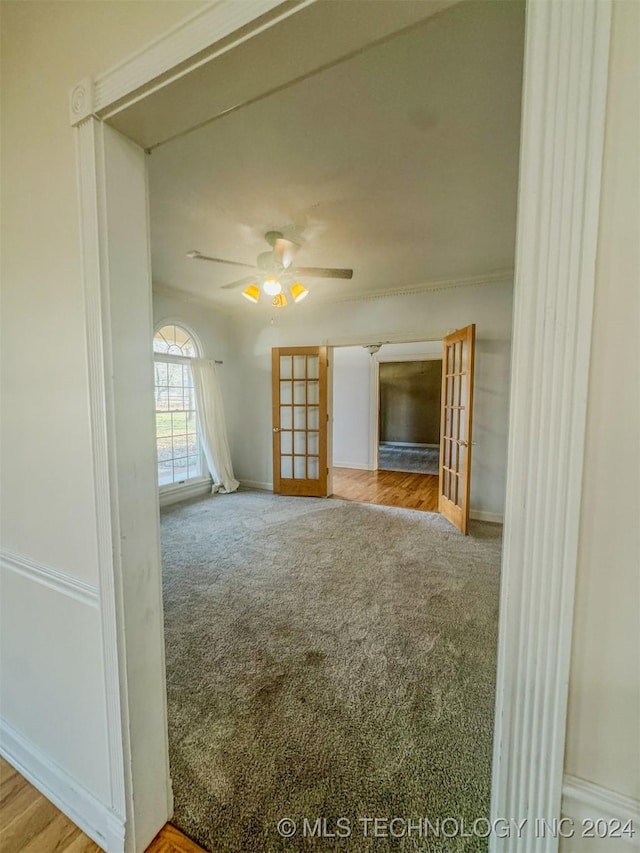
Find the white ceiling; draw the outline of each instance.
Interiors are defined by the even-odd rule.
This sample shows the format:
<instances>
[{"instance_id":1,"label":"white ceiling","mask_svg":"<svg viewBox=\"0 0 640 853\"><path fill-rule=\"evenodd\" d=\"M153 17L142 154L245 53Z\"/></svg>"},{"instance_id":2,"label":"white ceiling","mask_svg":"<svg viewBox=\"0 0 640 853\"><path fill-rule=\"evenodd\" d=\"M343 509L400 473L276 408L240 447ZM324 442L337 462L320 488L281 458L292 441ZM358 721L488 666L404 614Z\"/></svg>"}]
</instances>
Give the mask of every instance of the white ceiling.
<instances>
[{"instance_id":1,"label":"white ceiling","mask_svg":"<svg viewBox=\"0 0 640 853\"><path fill-rule=\"evenodd\" d=\"M351 267L355 273L352 282L304 279L312 294L296 310L309 310L315 299L401 290L434 281L486 274L513 266L524 19L524 4L516 0L473 0L461 3L391 39L154 150L150 158L152 258L154 285L176 288L217 305L241 305L244 311L262 310L240 299L240 290L220 290L221 286L246 274L241 268L186 259L190 249L251 264L266 247L262 234L273 227L298 238L303 244L296 261L299 265ZM354 3L354 14L366 15L368 2Z\"/></svg>"}]
</instances>

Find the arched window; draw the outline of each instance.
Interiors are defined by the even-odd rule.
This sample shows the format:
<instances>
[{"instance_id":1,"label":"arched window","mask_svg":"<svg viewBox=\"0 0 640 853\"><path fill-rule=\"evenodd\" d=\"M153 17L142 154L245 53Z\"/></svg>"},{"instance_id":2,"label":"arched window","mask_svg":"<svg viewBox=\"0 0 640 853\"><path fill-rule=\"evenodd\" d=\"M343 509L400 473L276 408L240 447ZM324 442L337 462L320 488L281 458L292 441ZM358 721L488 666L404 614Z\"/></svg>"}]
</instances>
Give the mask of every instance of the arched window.
<instances>
[{"instance_id":1,"label":"arched window","mask_svg":"<svg viewBox=\"0 0 640 853\"><path fill-rule=\"evenodd\" d=\"M154 337L156 432L158 467L158 482L161 487L203 477L204 470L197 419L190 359L201 355L194 337L188 330L177 324L170 324L159 329Z\"/></svg>"},{"instance_id":2,"label":"arched window","mask_svg":"<svg viewBox=\"0 0 640 853\"><path fill-rule=\"evenodd\" d=\"M154 352L159 353L187 357L196 357L200 354L191 334L185 329L178 325L173 324L164 326L157 331L154 337Z\"/></svg>"}]
</instances>

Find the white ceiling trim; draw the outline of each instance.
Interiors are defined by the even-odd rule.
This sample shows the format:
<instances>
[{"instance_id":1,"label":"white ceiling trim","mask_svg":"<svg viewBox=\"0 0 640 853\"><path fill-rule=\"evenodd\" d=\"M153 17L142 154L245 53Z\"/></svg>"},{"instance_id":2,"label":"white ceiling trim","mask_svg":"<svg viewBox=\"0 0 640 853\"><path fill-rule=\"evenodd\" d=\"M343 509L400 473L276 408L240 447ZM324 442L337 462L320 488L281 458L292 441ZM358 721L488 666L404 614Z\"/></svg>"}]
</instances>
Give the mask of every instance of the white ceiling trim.
<instances>
[{"instance_id":1,"label":"white ceiling trim","mask_svg":"<svg viewBox=\"0 0 640 853\"><path fill-rule=\"evenodd\" d=\"M297 11L316 0L305 0L284 4L279 0L218 0L197 11L143 49L94 79L94 102L96 111L104 110L118 100L127 96L127 104L131 104L131 92L145 85L145 95L149 94L148 84L171 71L171 81L186 74L220 54ZM251 31L233 39L230 44L211 52L212 42L217 43L248 24L252 24ZM275 11L280 6L281 12L260 27L253 23L261 16ZM193 63L193 58L199 51L209 49L208 55ZM174 69L186 61L189 65L176 73Z\"/></svg>"},{"instance_id":2,"label":"white ceiling trim","mask_svg":"<svg viewBox=\"0 0 640 853\"><path fill-rule=\"evenodd\" d=\"M408 296L428 292L434 292L458 288L473 287L504 283L512 284L514 279L514 268L506 268L479 275L457 278L427 281L421 284L397 290L387 289L372 293L360 293L337 298L333 297L320 297L314 300L315 304L357 302ZM231 317L242 316L243 318L247 316L246 306L240 302L233 306L221 306L217 303L179 288L159 283L153 283L153 293L158 295L176 299L183 302L199 305L206 308Z\"/></svg>"},{"instance_id":3,"label":"white ceiling trim","mask_svg":"<svg viewBox=\"0 0 640 853\"><path fill-rule=\"evenodd\" d=\"M410 296L421 293L464 287L471 287L501 283L513 283L514 277L514 268L506 268L475 276L427 281L419 284L399 289L386 289L370 293L355 294L337 298L333 297L317 300L324 302L342 302L365 301L402 296Z\"/></svg>"},{"instance_id":4,"label":"white ceiling trim","mask_svg":"<svg viewBox=\"0 0 640 853\"><path fill-rule=\"evenodd\" d=\"M152 289L153 295L174 299L178 301L203 307L209 310L213 310L218 314L232 316L235 312L235 305L230 309L226 306L221 305L198 295L182 289L159 283L153 283Z\"/></svg>"}]
</instances>

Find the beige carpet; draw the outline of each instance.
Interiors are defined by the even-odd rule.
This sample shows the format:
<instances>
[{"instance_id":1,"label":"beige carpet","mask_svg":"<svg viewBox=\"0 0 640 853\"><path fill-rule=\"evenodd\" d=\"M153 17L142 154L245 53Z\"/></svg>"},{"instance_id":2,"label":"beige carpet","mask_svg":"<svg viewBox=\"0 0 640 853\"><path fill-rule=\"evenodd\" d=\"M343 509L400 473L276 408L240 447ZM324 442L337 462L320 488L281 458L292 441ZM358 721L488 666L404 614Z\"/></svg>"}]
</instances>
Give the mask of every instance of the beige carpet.
<instances>
[{"instance_id":1,"label":"beige carpet","mask_svg":"<svg viewBox=\"0 0 640 853\"><path fill-rule=\"evenodd\" d=\"M501 527L476 523L469 538L462 537L438 515L330 500L275 497L267 493L241 493L189 502L163 510L162 522L170 755L175 801L175 824L204 847L214 851L391 850L486 850L486 840L457 837L438 847L416 836L364 838L361 817L442 818L453 816L471 821L488 815L496 649ZM350 838L302 838L303 821L324 818L329 833L340 817L351 823ZM277 822L286 817L296 821L297 833L289 840L278 835Z\"/></svg>"}]
</instances>

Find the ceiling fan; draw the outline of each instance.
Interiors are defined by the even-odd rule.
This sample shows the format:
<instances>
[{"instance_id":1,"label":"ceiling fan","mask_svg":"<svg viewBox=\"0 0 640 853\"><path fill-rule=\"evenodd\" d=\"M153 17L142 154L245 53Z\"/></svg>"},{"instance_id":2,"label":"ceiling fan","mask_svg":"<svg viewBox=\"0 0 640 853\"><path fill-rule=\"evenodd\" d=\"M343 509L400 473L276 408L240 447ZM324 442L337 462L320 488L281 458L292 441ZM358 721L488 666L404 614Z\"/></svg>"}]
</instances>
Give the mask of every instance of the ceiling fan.
<instances>
[{"instance_id":1,"label":"ceiling fan","mask_svg":"<svg viewBox=\"0 0 640 853\"><path fill-rule=\"evenodd\" d=\"M263 290L271 299L271 304L275 307L283 307L288 304L283 288L288 286L294 302L300 302L308 295L308 291L299 280L300 277L349 279L353 278L353 269L314 267L293 267L292 264L299 245L278 231L268 231L265 235L266 241L272 249L259 254L254 265L207 255L195 250L189 251L186 256L193 259L226 264L256 270L254 274L224 285L221 289L245 288L242 295L250 301L256 303L260 300L260 284Z\"/></svg>"}]
</instances>

